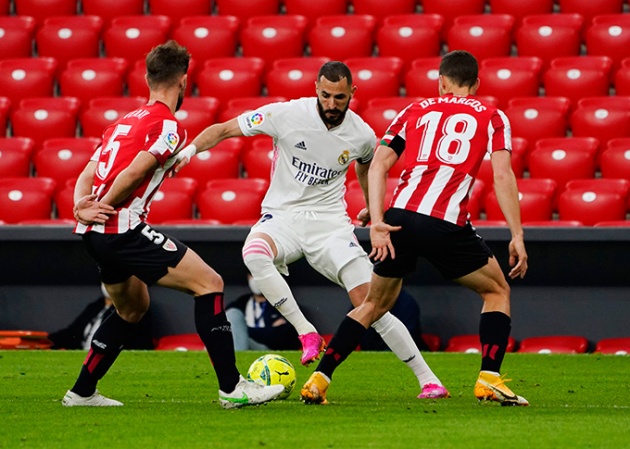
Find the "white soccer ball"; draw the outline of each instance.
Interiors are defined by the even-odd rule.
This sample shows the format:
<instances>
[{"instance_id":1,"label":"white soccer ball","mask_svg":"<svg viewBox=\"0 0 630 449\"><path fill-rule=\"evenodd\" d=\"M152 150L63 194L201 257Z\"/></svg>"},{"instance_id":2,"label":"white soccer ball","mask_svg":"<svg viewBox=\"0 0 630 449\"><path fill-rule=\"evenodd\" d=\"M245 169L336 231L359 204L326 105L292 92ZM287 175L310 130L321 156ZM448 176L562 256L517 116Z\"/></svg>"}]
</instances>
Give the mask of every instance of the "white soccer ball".
<instances>
[{"instance_id":1,"label":"white soccer ball","mask_svg":"<svg viewBox=\"0 0 630 449\"><path fill-rule=\"evenodd\" d=\"M283 385L285 390L277 399L285 399L290 395L294 388L296 383L296 373L294 367L286 358L276 354L267 354L256 359L249 368L247 374L248 379L262 385Z\"/></svg>"}]
</instances>

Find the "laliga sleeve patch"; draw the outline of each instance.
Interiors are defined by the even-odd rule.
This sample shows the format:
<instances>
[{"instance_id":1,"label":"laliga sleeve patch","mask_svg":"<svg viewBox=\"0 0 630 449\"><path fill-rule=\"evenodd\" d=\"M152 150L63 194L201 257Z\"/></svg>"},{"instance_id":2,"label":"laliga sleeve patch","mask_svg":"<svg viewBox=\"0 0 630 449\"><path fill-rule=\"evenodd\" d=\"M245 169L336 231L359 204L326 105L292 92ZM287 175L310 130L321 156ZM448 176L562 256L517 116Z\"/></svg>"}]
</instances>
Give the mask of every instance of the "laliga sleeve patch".
<instances>
[{"instance_id":1,"label":"laliga sleeve patch","mask_svg":"<svg viewBox=\"0 0 630 449\"><path fill-rule=\"evenodd\" d=\"M171 150L175 150L179 142L179 136L176 134L178 133L170 132L165 135L164 140L166 144Z\"/></svg>"},{"instance_id":2,"label":"laliga sleeve patch","mask_svg":"<svg viewBox=\"0 0 630 449\"><path fill-rule=\"evenodd\" d=\"M264 116L262 113L258 112L253 112L247 119L247 127L250 129L257 127L263 124L264 120Z\"/></svg>"}]
</instances>

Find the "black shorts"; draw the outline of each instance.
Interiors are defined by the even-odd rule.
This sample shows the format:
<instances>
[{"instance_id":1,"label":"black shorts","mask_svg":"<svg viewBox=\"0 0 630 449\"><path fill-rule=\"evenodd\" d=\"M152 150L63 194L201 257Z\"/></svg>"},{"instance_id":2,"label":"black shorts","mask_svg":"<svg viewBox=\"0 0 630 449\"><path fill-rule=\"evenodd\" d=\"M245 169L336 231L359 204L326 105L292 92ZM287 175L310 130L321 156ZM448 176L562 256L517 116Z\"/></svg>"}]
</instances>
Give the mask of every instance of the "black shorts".
<instances>
[{"instance_id":1,"label":"black shorts","mask_svg":"<svg viewBox=\"0 0 630 449\"><path fill-rule=\"evenodd\" d=\"M175 267L181 260L186 252L188 247L176 239L157 231L144 223L123 234L104 234L93 232L86 233L82 237L88 252L98 263L102 282L106 284L116 284L124 281L133 275L137 277L148 285L152 285L168 273L168 267Z\"/></svg>"},{"instance_id":2,"label":"black shorts","mask_svg":"<svg viewBox=\"0 0 630 449\"><path fill-rule=\"evenodd\" d=\"M385 222L391 225L402 226L401 230L390 234L396 255L395 259L388 258L381 262L376 262L373 272L383 277L401 278L415 270L418 257L423 257L436 267L445 279L455 279L471 273L484 266L488 263L488 259L493 257L492 251L468 222L465 226L459 226L444 220L402 209L390 208L384 215Z\"/></svg>"}]
</instances>

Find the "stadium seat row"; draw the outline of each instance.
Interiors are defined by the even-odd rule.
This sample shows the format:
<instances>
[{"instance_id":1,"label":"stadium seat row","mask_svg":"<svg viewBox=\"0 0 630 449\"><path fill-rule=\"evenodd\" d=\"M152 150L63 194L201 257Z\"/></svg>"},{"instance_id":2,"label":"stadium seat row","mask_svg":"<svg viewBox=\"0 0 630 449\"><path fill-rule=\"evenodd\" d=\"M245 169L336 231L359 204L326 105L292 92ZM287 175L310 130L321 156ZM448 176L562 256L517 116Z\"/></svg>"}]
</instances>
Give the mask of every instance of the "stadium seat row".
<instances>
[{"instance_id":1,"label":"stadium seat row","mask_svg":"<svg viewBox=\"0 0 630 449\"><path fill-rule=\"evenodd\" d=\"M575 354L588 352L589 342L585 337L568 335L566 336L541 336L524 338L518 345L514 338L510 337L508 344L508 352L533 353L547 354L554 353ZM175 350L179 351L198 350L205 350L204 346L197 334L179 334L175 335L166 335L158 339L156 350ZM478 335L458 335L450 338L444 351L449 352L481 353L481 346ZM592 352L604 354L625 355L630 354L630 337L600 339L596 344ZM441 338L434 334L421 334L430 351L441 351Z\"/></svg>"},{"instance_id":2,"label":"stadium seat row","mask_svg":"<svg viewBox=\"0 0 630 449\"><path fill-rule=\"evenodd\" d=\"M413 59L440 55L443 47L469 50L480 60L491 57L534 56L541 58L545 69L553 58L578 55L605 56L610 57L615 71L629 55L630 14L606 14L595 16L588 24L582 15L565 13L526 16L517 24L514 16L507 14L489 14L459 15L453 19L453 25L447 30L443 15L425 13L377 16L362 14L320 16L312 25L306 16L294 14L279 14L250 17L245 23L235 16L217 15L193 15L183 18L175 25L170 17L162 15L143 15L119 16L106 23L101 17L92 15L48 16L40 24L33 16L0 16L0 58L33 57L55 57L58 62L58 70L63 70L70 58L116 57L126 59L130 68L153 47L171 37L186 46L201 66L209 58L240 56L262 58L269 67L274 60L302 56L325 57L338 60L359 57L380 56L401 58L406 71Z\"/></svg>"}]
</instances>

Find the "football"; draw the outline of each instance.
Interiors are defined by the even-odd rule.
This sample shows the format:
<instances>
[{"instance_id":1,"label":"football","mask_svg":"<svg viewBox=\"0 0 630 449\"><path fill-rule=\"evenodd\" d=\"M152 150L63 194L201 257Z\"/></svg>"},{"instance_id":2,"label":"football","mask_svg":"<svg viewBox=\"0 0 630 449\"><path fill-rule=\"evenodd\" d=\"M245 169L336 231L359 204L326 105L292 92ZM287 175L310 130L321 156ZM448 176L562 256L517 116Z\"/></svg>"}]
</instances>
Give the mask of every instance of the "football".
<instances>
[{"instance_id":1,"label":"football","mask_svg":"<svg viewBox=\"0 0 630 449\"><path fill-rule=\"evenodd\" d=\"M279 355L273 354L267 354L256 359L249 368L247 374L248 379L262 385L274 385L279 384L283 385L285 390L277 399L286 399L290 395L294 388L296 383L296 374L293 365L285 358Z\"/></svg>"}]
</instances>

